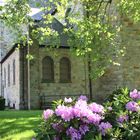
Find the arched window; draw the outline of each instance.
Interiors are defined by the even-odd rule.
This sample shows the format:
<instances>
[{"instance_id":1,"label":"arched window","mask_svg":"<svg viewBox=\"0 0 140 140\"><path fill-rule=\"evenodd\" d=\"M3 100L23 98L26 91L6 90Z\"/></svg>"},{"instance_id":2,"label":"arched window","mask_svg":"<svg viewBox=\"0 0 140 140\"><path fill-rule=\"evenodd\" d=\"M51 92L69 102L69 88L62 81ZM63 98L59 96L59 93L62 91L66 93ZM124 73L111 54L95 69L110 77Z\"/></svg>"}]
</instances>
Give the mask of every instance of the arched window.
<instances>
[{"instance_id":1,"label":"arched window","mask_svg":"<svg viewBox=\"0 0 140 140\"><path fill-rule=\"evenodd\" d=\"M62 59L61 57L60 64L60 82L65 82L63 83L67 82L71 82L71 63L69 59L65 57L63 57Z\"/></svg>"},{"instance_id":2,"label":"arched window","mask_svg":"<svg viewBox=\"0 0 140 140\"><path fill-rule=\"evenodd\" d=\"M47 55L44 59L43 57L42 64L42 82L54 82L54 63L52 58L48 56Z\"/></svg>"}]
</instances>

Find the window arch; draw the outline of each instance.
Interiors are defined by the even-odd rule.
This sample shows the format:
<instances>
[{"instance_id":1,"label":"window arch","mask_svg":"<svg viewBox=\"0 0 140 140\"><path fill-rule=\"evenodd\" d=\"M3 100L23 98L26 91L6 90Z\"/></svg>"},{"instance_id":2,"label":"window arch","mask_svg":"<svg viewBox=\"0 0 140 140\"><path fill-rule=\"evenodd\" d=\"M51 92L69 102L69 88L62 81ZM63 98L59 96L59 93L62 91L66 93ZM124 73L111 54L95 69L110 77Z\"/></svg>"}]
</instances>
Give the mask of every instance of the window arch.
<instances>
[{"instance_id":1,"label":"window arch","mask_svg":"<svg viewBox=\"0 0 140 140\"><path fill-rule=\"evenodd\" d=\"M54 82L54 62L52 58L48 56L47 55L44 59L43 57L42 64L42 82Z\"/></svg>"},{"instance_id":2,"label":"window arch","mask_svg":"<svg viewBox=\"0 0 140 140\"><path fill-rule=\"evenodd\" d=\"M71 63L69 59L65 57L63 57L62 59L61 57L60 64L60 82L71 82Z\"/></svg>"}]
</instances>

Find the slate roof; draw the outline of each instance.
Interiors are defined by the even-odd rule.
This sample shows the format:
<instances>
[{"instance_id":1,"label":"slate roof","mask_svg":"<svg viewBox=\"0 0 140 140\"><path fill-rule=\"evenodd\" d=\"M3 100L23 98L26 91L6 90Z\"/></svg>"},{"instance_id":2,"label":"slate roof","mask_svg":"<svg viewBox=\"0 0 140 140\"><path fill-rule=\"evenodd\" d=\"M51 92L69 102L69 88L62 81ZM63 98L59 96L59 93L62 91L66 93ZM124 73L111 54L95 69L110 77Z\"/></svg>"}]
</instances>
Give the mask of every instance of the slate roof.
<instances>
[{"instance_id":1,"label":"slate roof","mask_svg":"<svg viewBox=\"0 0 140 140\"><path fill-rule=\"evenodd\" d=\"M60 36L60 45L63 46L68 46L67 39L68 41L68 37L67 35L63 33L64 25L55 17L51 25L49 25L47 26L51 26L51 28L58 32ZM42 17L44 13L43 11L42 11L38 8L36 6L34 2L30 3L30 4L32 8L31 9L32 11L29 15L34 19L32 20L39 21L43 20L43 17ZM55 7L52 3L52 9L49 11L45 11L45 14L49 14L47 13L52 14L54 12L55 8ZM46 3L44 2L46 2L49 0L45 0L42 2L41 3L40 0L35 0L33 1L40 2L41 7L42 6ZM47 45L47 40L46 38L46 43ZM41 44L41 45L45 45L45 44Z\"/></svg>"},{"instance_id":2,"label":"slate roof","mask_svg":"<svg viewBox=\"0 0 140 140\"><path fill-rule=\"evenodd\" d=\"M45 1L39 0L31 0L29 4L31 7L31 13L30 11L29 15L34 21L38 21L39 22L43 20L43 16L44 12L40 10L42 9L40 8L34 3L39 2L42 7L45 3L46 2L48 2L48 0L43 0ZM52 23L51 25L52 29L56 30L59 34L60 36L60 45L63 46L68 46L67 43L68 38L66 34L63 33L63 29L64 27L62 23L57 19L55 18ZM52 5L52 9L49 11L45 11L45 15L46 14L50 13L51 14L53 13L55 8L53 4ZM4 4L4 0L0 0L0 5L3 6ZM42 45L46 45L44 44L39 44Z\"/></svg>"},{"instance_id":3,"label":"slate roof","mask_svg":"<svg viewBox=\"0 0 140 140\"><path fill-rule=\"evenodd\" d=\"M47 25L49 27L54 30L58 32L60 39L60 44L58 45L62 46L66 46L64 47L68 46L68 42L67 44L68 39L68 35L67 34L63 32L64 28L63 24L60 22L59 23L59 19L58 21L55 17L51 24ZM51 43L46 39L46 41L44 42L45 43L40 45L46 45L44 44L48 45L51 45ZM43 25L41 26L46 26L44 25Z\"/></svg>"}]
</instances>

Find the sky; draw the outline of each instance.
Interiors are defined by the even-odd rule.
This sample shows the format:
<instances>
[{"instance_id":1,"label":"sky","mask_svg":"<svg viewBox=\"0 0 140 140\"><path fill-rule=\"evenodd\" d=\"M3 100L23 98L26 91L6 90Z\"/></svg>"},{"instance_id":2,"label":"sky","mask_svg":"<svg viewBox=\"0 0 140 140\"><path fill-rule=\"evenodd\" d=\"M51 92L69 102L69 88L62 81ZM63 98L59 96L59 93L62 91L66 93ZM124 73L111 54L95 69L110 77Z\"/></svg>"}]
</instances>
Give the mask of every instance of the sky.
<instances>
[{"instance_id":1,"label":"sky","mask_svg":"<svg viewBox=\"0 0 140 140\"><path fill-rule=\"evenodd\" d=\"M4 4L4 0L0 0L0 5L3 5Z\"/></svg>"}]
</instances>

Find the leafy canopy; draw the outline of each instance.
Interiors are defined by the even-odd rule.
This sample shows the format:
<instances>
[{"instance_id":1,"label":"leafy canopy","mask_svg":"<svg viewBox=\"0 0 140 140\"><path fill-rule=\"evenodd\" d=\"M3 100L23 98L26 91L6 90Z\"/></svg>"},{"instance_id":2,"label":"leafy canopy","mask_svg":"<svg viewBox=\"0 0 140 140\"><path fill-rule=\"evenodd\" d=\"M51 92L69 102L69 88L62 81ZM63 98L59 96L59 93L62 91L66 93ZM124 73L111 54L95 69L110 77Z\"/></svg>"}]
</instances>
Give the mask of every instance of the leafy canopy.
<instances>
[{"instance_id":1,"label":"leafy canopy","mask_svg":"<svg viewBox=\"0 0 140 140\"><path fill-rule=\"evenodd\" d=\"M20 40L27 42L31 44L32 42L28 34L29 33L23 34L22 32L21 25L28 25L31 27L35 25L32 18L29 15L31 11L31 3L42 10L44 14L43 13L42 19L38 25L37 23L37 28L32 29L32 34L33 38L38 39L40 43L44 42L48 38L53 42L52 46L59 46L60 41L58 41L60 34L49 26L41 26L44 25L48 25L55 19L59 20L64 26L63 33L68 36L68 45L71 46L72 51L78 56L83 56L87 59L90 59L90 65L93 65L94 69L91 72L91 76L95 79L103 74L105 69L110 63L117 64L115 58L120 56L123 52L123 47L119 44L121 44L119 37L119 33L121 26L121 21L122 17L127 17L134 22L139 22L140 18L140 4L139 0L38 0L40 1L32 0L7 0L5 6L0 8L3 11L0 18L4 19L5 23L10 26L14 28L14 30L19 30ZM52 10L53 11L51 14L47 12Z\"/></svg>"}]
</instances>

